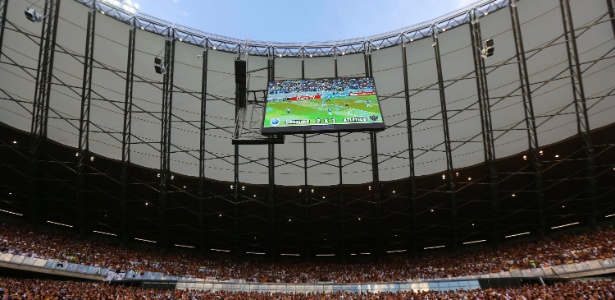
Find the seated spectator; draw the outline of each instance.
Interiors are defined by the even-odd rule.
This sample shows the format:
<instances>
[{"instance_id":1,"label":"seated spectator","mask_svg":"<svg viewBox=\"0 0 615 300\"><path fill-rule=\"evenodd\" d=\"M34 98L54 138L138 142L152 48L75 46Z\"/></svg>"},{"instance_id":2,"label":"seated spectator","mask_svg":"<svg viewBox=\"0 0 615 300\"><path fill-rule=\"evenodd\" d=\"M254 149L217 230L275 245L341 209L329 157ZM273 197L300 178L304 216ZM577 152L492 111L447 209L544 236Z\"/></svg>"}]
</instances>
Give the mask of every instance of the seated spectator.
<instances>
[{"instance_id":1,"label":"seated spectator","mask_svg":"<svg viewBox=\"0 0 615 300\"><path fill-rule=\"evenodd\" d=\"M603 300L614 299L615 284L612 280L589 281L574 281L558 283L551 285L527 285L520 287L511 287L467 290L445 291L408 291L371 293L367 292L356 293L348 292L330 292L296 293L290 294L278 292L271 293L245 292L182 290L163 290L147 288L116 286L103 283L42 280L38 279L20 279L0 277L0 298L5 299L204 299L208 300L229 299L239 300L250 299L262 300L267 299L293 300L352 299L386 300L409 299L494 299L499 300L522 299L582 299Z\"/></svg>"},{"instance_id":2,"label":"seated spectator","mask_svg":"<svg viewBox=\"0 0 615 300\"><path fill-rule=\"evenodd\" d=\"M219 258L208 258L194 254L166 252L122 247L116 244L77 238L64 234L22 226L4 224L0 228L0 252L26 256L60 260L57 267L66 267L67 263L73 263L108 268L112 270L134 271L142 275L146 272L158 272L169 275L224 281L295 283L337 282L342 283L385 282L433 279L485 274L520 269L559 265L613 257L613 243L615 239L615 229L609 229L572 235L564 235L557 238L538 241L529 241L496 249L478 249L473 251L430 255L417 258L394 258L376 262L353 263L309 262L271 262L257 259Z\"/></svg>"}]
</instances>

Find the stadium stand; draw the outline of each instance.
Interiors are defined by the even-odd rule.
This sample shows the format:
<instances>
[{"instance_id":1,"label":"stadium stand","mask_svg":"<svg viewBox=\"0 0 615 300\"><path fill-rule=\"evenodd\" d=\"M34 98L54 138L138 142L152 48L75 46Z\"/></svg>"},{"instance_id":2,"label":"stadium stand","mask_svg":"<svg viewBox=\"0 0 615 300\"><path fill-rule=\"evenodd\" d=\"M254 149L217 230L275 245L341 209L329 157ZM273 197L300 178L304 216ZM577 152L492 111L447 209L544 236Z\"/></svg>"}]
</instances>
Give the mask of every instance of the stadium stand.
<instances>
[{"instance_id":1,"label":"stadium stand","mask_svg":"<svg viewBox=\"0 0 615 300\"><path fill-rule=\"evenodd\" d=\"M235 280L251 282L304 283L329 282L348 283L371 282L385 282L447 278L494 273L516 269L524 269L575 263L599 259L612 258L615 248L615 229L610 228L598 231L564 235L554 238L532 241L524 241L514 245L503 246L497 249L486 248L456 253L441 253L420 257L416 259L406 258L387 259L380 262L346 263L320 262L316 261L272 262L266 259L234 258L206 258L193 253L121 247L117 244L84 239L47 230L35 229L31 227L4 224L0 230L1 251L31 257L59 259L68 262L93 266L105 267L115 270L142 272L161 272L167 275L201 278L220 281Z\"/></svg>"},{"instance_id":2,"label":"stadium stand","mask_svg":"<svg viewBox=\"0 0 615 300\"><path fill-rule=\"evenodd\" d=\"M392 293L350 293L346 292L294 294L284 294L280 293L266 294L256 292L200 291L192 291L145 289L112 285L105 283L95 283L30 279L20 280L0 277L0 296L4 295L4 299L160 299L230 299L241 300L248 299L313 300L337 299L356 300L360 299L369 300L436 299L494 299L509 300L568 299L599 300L614 299L615 283L609 280L583 281L574 281L549 285L528 285L517 288L497 288L450 291L416 291Z\"/></svg>"}]
</instances>

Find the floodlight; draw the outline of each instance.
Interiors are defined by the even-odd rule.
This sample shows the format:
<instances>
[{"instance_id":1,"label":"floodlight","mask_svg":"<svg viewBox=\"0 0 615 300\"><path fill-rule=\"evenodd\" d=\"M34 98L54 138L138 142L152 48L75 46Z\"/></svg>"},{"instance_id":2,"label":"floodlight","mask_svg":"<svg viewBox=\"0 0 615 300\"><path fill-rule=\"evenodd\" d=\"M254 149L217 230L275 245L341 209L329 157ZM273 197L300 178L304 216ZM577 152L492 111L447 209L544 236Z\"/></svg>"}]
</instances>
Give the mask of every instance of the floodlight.
<instances>
[{"instance_id":1,"label":"floodlight","mask_svg":"<svg viewBox=\"0 0 615 300\"><path fill-rule=\"evenodd\" d=\"M27 19L33 22L38 23L43 21L44 17L42 14L38 14L34 8L30 7L25 10L25 15Z\"/></svg>"},{"instance_id":2,"label":"floodlight","mask_svg":"<svg viewBox=\"0 0 615 300\"><path fill-rule=\"evenodd\" d=\"M481 49L481 55L483 58L484 59L493 55L494 53L494 43L493 39L488 39L484 41L483 45L483 49Z\"/></svg>"},{"instance_id":3,"label":"floodlight","mask_svg":"<svg viewBox=\"0 0 615 300\"><path fill-rule=\"evenodd\" d=\"M166 72L166 68L164 65L164 63L161 58L157 57L155 57L154 63L156 64L154 65L156 73L161 74L165 74Z\"/></svg>"},{"instance_id":4,"label":"floodlight","mask_svg":"<svg viewBox=\"0 0 615 300\"><path fill-rule=\"evenodd\" d=\"M485 46L488 47L493 47L494 45L493 39L488 39L486 40L485 41Z\"/></svg>"},{"instance_id":5,"label":"floodlight","mask_svg":"<svg viewBox=\"0 0 615 300\"><path fill-rule=\"evenodd\" d=\"M164 66L158 65L154 65L156 73L161 74L165 74L166 72L166 68Z\"/></svg>"}]
</instances>

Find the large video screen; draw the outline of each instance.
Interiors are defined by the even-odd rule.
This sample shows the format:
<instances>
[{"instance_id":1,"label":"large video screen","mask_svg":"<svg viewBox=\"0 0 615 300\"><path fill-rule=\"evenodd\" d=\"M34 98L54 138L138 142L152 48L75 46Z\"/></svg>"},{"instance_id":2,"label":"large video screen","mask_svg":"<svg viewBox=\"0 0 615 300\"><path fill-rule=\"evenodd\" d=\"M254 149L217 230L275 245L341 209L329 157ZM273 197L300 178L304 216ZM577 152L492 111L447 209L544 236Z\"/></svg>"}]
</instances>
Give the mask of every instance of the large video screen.
<instances>
[{"instance_id":1,"label":"large video screen","mask_svg":"<svg viewBox=\"0 0 615 300\"><path fill-rule=\"evenodd\" d=\"M262 134L270 134L312 132L384 130L385 126L381 111L373 78L369 77L356 78L311 79L307 80L281 80L269 82L266 105L263 119Z\"/></svg>"}]
</instances>

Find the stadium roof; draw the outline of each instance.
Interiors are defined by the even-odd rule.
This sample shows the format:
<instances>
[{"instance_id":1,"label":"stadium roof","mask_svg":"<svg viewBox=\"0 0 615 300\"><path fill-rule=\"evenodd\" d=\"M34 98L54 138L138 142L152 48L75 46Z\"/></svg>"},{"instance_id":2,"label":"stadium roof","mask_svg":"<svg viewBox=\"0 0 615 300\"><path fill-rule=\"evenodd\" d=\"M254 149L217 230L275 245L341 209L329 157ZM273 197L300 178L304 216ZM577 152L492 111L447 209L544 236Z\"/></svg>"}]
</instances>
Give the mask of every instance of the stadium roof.
<instances>
[{"instance_id":1,"label":"stadium roof","mask_svg":"<svg viewBox=\"0 0 615 300\"><path fill-rule=\"evenodd\" d=\"M37 3L1 0L0 117L2 124L2 188L6 191L0 198L0 209L35 219L71 224L85 231L97 230L116 233L125 239L144 238L166 244L196 245L202 249L228 249L238 252L318 254L383 253L387 250L414 250L443 245L453 249L468 241L484 240L497 243L509 235L524 232L541 235L552 227L576 222L592 225L614 212L615 166L612 129L614 120L615 36L612 1L484 1L478 7L455 12L430 23L360 39L303 44L245 41L176 26L149 16L128 14L99 1L49 0ZM235 145L231 142L235 125L235 85L234 62L238 57L248 59L249 90L263 90L269 79L374 76L387 129L377 133L362 132L288 135L282 145ZM30 22L22 13L30 5L45 16L42 22ZM154 72L155 57L162 58L169 68L164 75ZM495 42L494 55L483 58L486 39Z\"/></svg>"}]
</instances>

